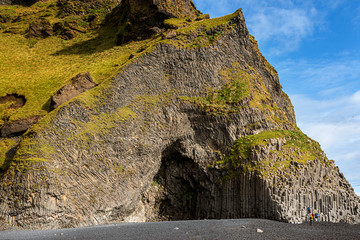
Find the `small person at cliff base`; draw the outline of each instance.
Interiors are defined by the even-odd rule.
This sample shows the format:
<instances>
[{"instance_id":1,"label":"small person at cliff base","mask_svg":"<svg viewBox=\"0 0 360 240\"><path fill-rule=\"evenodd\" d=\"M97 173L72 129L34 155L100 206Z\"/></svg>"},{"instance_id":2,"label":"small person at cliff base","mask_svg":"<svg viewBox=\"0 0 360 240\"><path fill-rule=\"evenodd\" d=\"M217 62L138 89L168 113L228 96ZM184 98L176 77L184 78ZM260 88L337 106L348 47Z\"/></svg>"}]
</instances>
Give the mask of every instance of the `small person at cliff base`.
<instances>
[{"instance_id":1,"label":"small person at cliff base","mask_svg":"<svg viewBox=\"0 0 360 240\"><path fill-rule=\"evenodd\" d=\"M320 222L320 215L321 214L317 213L315 215L315 220L316 222Z\"/></svg>"},{"instance_id":2,"label":"small person at cliff base","mask_svg":"<svg viewBox=\"0 0 360 240\"><path fill-rule=\"evenodd\" d=\"M312 214L311 213L309 217L310 225L313 225L313 222L314 218Z\"/></svg>"},{"instance_id":3,"label":"small person at cliff base","mask_svg":"<svg viewBox=\"0 0 360 240\"><path fill-rule=\"evenodd\" d=\"M307 209L307 210L310 215L311 211L310 205Z\"/></svg>"}]
</instances>

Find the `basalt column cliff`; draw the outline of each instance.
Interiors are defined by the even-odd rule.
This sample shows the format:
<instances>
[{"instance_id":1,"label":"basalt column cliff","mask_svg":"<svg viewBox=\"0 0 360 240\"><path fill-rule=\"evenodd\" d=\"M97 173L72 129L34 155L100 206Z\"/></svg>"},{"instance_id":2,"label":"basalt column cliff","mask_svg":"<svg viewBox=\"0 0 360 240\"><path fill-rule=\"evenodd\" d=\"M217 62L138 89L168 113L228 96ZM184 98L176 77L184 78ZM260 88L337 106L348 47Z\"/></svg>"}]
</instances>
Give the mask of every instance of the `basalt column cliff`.
<instances>
[{"instance_id":1,"label":"basalt column cliff","mask_svg":"<svg viewBox=\"0 0 360 240\"><path fill-rule=\"evenodd\" d=\"M142 221L225 218L265 218L289 222L305 222L307 206L320 213L324 221L358 223L360 202L350 185L331 160L327 159L318 143L304 135L296 125L294 111L289 98L282 90L276 71L259 52L256 41L249 33L241 10L224 17L211 19L197 11L190 0L123 0L103 22L117 29L114 41L117 45L130 47L145 38L150 40L127 58L126 62L114 75L88 91L82 93L51 111L25 133L1 174L0 183L0 221L4 224L32 229L39 228L46 229L82 226L121 221Z\"/></svg>"}]
</instances>

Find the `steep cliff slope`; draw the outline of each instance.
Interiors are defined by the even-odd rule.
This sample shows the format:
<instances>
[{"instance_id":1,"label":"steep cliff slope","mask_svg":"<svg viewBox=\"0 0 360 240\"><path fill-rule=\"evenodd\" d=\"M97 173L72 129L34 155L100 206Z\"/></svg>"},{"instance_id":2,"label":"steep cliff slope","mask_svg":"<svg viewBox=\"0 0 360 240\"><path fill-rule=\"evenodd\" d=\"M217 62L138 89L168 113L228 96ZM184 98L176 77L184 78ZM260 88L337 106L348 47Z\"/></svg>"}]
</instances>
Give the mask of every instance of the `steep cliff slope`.
<instances>
[{"instance_id":1,"label":"steep cliff slope","mask_svg":"<svg viewBox=\"0 0 360 240\"><path fill-rule=\"evenodd\" d=\"M276 71L259 52L256 41L248 32L242 12L238 10L233 14L217 19L188 19L160 18L164 23L158 32L150 34L146 44L140 46L135 55L131 54L126 61L111 78L104 79L98 86L72 99L49 113L23 135L19 144L6 162L0 181L0 221L7 224L27 228L55 228L80 226L119 221L140 221L186 219L260 217L290 222L300 222L305 220L307 206L320 213L323 220L358 223L360 201L333 161L327 159L317 143L306 136L296 127L295 116L290 100L282 90ZM157 12L164 14L163 6L172 1L152 1ZM139 39L130 38L122 47L131 46ZM122 30L122 14L115 25ZM119 9L115 9L109 19L119 14ZM135 28L142 22L131 22ZM133 3L142 2L128 0Z\"/></svg>"}]
</instances>

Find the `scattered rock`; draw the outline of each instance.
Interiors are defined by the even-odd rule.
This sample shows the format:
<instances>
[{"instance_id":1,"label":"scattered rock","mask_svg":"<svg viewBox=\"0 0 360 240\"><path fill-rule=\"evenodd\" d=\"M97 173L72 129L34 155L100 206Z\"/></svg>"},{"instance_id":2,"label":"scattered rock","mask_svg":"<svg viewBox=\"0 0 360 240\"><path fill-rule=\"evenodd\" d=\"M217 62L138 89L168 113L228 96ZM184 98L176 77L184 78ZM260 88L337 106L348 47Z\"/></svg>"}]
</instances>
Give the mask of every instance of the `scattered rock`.
<instances>
[{"instance_id":1,"label":"scattered rock","mask_svg":"<svg viewBox=\"0 0 360 240\"><path fill-rule=\"evenodd\" d=\"M25 105L26 101L26 100L25 96L21 95L19 95L15 93L16 94L7 94L6 96L2 97L0 97L0 104L9 103L9 102L11 103L9 107L7 108L13 108L11 109L19 108Z\"/></svg>"},{"instance_id":2,"label":"scattered rock","mask_svg":"<svg viewBox=\"0 0 360 240\"><path fill-rule=\"evenodd\" d=\"M56 108L67 101L83 92L87 91L97 85L93 80L88 72L84 73L81 73L71 79L70 83L61 88L58 92L53 95L51 99L50 110L52 110Z\"/></svg>"},{"instance_id":3,"label":"scattered rock","mask_svg":"<svg viewBox=\"0 0 360 240\"><path fill-rule=\"evenodd\" d=\"M74 30L71 29L67 23L59 22L58 22L53 25L53 30L56 35L66 40L69 40L75 37L75 33Z\"/></svg>"},{"instance_id":4,"label":"scattered rock","mask_svg":"<svg viewBox=\"0 0 360 240\"><path fill-rule=\"evenodd\" d=\"M42 118L42 116L36 116L26 119L19 120L7 123L4 124L0 130L1 134L1 137L8 137L17 136L21 135L28 129Z\"/></svg>"},{"instance_id":5,"label":"scattered rock","mask_svg":"<svg viewBox=\"0 0 360 240\"><path fill-rule=\"evenodd\" d=\"M176 31L172 30L168 32L167 32L165 36L163 37L166 39L170 39L176 37L177 35Z\"/></svg>"},{"instance_id":6,"label":"scattered rock","mask_svg":"<svg viewBox=\"0 0 360 240\"><path fill-rule=\"evenodd\" d=\"M29 27L28 32L26 36L29 38L45 38L53 35L53 30L51 25L48 20L43 19L38 22L34 22L30 24L29 23Z\"/></svg>"},{"instance_id":7,"label":"scattered rock","mask_svg":"<svg viewBox=\"0 0 360 240\"><path fill-rule=\"evenodd\" d=\"M150 30L154 32L155 34L159 33L163 31L164 30L160 28L155 26L155 27L150 28Z\"/></svg>"}]
</instances>

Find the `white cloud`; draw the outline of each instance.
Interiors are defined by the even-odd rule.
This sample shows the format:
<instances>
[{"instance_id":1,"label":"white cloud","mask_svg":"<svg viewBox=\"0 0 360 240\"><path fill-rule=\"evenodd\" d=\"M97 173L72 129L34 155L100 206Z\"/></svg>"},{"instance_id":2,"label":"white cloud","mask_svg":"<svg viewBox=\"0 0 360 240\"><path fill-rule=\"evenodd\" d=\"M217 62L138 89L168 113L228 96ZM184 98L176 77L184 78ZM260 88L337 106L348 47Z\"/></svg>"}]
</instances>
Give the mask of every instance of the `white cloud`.
<instances>
[{"instance_id":1,"label":"white cloud","mask_svg":"<svg viewBox=\"0 0 360 240\"><path fill-rule=\"evenodd\" d=\"M360 118L360 90L351 95L344 97L334 98L330 100L316 99L306 95L296 95L290 96L294 105L297 115L298 125L307 135L320 143L322 148L330 159L334 159L336 163L347 179L352 185L359 196L360 194Z\"/></svg>"},{"instance_id":2,"label":"white cloud","mask_svg":"<svg viewBox=\"0 0 360 240\"><path fill-rule=\"evenodd\" d=\"M234 12L237 8L242 8L245 15L246 22L250 32L258 40L260 45L264 45L268 44L270 50L266 50L265 55L270 54L278 54L290 52L298 49L299 44L305 39L312 35L316 26L318 26L326 14L323 13L331 9L330 3L317 2L316 6L312 0L224 0L220 1L216 0L193 0L196 6L205 13L210 13L210 17L217 17Z\"/></svg>"},{"instance_id":3,"label":"white cloud","mask_svg":"<svg viewBox=\"0 0 360 240\"><path fill-rule=\"evenodd\" d=\"M259 11L253 15L249 16L247 22L251 32L261 43L270 40L276 40L277 42L275 47L279 48L278 51L289 51L297 48L301 41L312 33L314 28L314 22L312 19L312 15L309 11L302 9L284 9L273 7L269 7L267 8L259 9Z\"/></svg>"},{"instance_id":4,"label":"white cloud","mask_svg":"<svg viewBox=\"0 0 360 240\"><path fill-rule=\"evenodd\" d=\"M279 0L246 0L241 2L244 9L246 21L251 34L258 40L260 45L267 45L265 55L287 53L298 49L299 46L302 41L312 35L321 18L319 11L316 9L311 1Z\"/></svg>"},{"instance_id":5,"label":"white cloud","mask_svg":"<svg viewBox=\"0 0 360 240\"><path fill-rule=\"evenodd\" d=\"M279 73L281 82L288 93L289 94L305 93L316 95L316 98L328 98L332 99L342 97L352 93L357 90L360 90L360 60L355 58L359 55L355 53L355 56L338 57L334 56L331 60L313 60L312 62L301 60L293 61L295 60L287 60L277 63L276 67Z\"/></svg>"}]
</instances>

